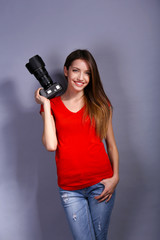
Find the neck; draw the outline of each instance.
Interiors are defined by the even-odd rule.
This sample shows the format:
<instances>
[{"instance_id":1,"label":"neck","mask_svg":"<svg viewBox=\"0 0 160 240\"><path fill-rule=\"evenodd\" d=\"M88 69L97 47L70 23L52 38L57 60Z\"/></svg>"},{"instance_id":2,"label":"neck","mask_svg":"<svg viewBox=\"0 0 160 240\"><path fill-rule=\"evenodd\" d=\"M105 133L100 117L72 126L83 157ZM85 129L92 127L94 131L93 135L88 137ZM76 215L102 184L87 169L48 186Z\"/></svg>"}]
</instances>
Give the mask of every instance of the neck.
<instances>
[{"instance_id":1,"label":"neck","mask_svg":"<svg viewBox=\"0 0 160 240\"><path fill-rule=\"evenodd\" d=\"M67 89L65 93L62 95L62 99L65 100L72 100L77 101L83 98L84 94L84 92L82 91L78 92L72 91L68 89Z\"/></svg>"}]
</instances>

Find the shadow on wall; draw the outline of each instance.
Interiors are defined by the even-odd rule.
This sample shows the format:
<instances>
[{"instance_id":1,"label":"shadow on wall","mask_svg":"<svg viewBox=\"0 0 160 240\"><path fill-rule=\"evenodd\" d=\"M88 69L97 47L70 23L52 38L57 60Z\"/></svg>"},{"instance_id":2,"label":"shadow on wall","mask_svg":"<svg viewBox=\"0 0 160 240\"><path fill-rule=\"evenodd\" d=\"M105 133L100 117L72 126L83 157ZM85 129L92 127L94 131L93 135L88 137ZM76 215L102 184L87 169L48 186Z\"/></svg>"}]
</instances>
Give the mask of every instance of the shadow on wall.
<instances>
[{"instance_id":1,"label":"shadow on wall","mask_svg":"<svg viewBox=\"0 0 160 240\"><path fill-rule=\"evenodd\" d=\"M51 74L51 79L52 77L53 82L57 82L60 83L63 89L63 93L62 91L61 95L66 91L68 83L67 85L67 81L64 77L60 70L59 71L55 71L57 72ZM56 95L59 96L59 94Z\"/></svg>"},{"instance_id":2,"label":"shadow on wall","mask_svg":"<svg viewBox=\"0 0 160 240\"><path fill-rule=\"evenodd\" d=\"M118 55L118 51L114 50L110 47L102 46L102 49L97 49L95 53L98 66L101 66L100 73L103 84L106 92L113 105L113 127L119 153L120 163L120 180L119 184L117 188L117 195L110 226L110 231L109 235L110 239L122 239L124 240L135 239L136 234L134 234L141 223L138 222L140 213L146 198L146 186L147 180L143 168L141 159L145 157L138 153L132 143L132 139L134 138L134 126L131 126L130 121L132 110L133 103L131 103L131 99L127 98L126 88L123 84L125 83L125 77L127 78L126 81L129 81L129 76L123 76L122 74L123 70L122 69L124 60L120 53ZM144 231L145 234L145 228Z\"/></svg>"},{"instance_id":3,"label":"shadow on wall","mask_svg":"<svg viewBox=\"0 0 160 240\"><path fill-rule=\"evenodd\" d=\"M55 238L61 240L66 236L70 240L70 234L66 224L58 193L56 175L56 169L54 159L54 153L50 153L46 151L41 142L42 130L42 121L36 103L35 108L30 111L21 106L21 102L16 95L15 87L12 79L6 79L5 83L1 84L0 91L0 95L2 107L2 111L1 111L3 123L1 146L3 150L1 153L2 158L0 163L1 169L1 178L0 193L1 197L0 202L1 209L0 224L0 239L10 239L13 235L17 236L17 240L53 239ZM57 72L55 76L60 76Z\"/></svg>"}]
</instances>

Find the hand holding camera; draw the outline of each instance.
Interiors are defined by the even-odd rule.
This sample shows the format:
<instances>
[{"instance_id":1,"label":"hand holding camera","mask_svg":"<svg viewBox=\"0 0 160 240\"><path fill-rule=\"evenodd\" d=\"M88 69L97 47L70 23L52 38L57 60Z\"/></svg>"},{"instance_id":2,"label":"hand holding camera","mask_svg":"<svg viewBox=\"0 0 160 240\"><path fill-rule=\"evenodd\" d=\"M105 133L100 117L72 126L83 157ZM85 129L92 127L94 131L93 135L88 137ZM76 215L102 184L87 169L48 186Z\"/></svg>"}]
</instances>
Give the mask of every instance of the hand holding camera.
<instances>
[{"instance_id":1,"label":"hand holding camera","mask_svg":"<svg viewBox=\"0 0 160 240\"><path fill-rule=\"evenodd\" d=\"M40 104L44 105L45 103L50 102L50 100L40 94L40 92L42 89L43 88L38 88L35 92L35 101L39 104Z\"/></svg>"}]
</instances>

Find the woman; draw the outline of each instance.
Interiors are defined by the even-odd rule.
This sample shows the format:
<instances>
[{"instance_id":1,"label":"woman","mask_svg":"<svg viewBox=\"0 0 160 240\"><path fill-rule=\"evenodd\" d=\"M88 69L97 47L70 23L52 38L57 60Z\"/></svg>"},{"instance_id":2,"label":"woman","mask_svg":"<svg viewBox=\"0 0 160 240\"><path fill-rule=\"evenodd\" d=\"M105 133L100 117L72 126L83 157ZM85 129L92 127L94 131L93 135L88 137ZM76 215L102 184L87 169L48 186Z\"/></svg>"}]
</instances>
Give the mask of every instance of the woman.
<instances>
[{"instance_id":1,"label":"woman","mask_svg":"<svg viewBox=\"0 0 160 240\"><path fill-rule=\"evenodd\" d=\"M61 200L63 206L72 232L73 238L77 240L86 240L95 239L102 240L107 239L108 230L110 218L114 203L115 195L115 189L119 181L118 152L114 136L112 125L112 112L113 108L103 89L95 60L88 50L76 50L68 56L64 65L64 74L68 82L68 86L66 92L62 95L49 100L44 97L39 95L39 88L35 94L36 103L41 104L41 113L44 123L44 127L42 140L44 145L48 151L56 151L56 159L58 183ZM108 155L106 152L102 140L105 139Z\"/></svg>"}]
</instances>

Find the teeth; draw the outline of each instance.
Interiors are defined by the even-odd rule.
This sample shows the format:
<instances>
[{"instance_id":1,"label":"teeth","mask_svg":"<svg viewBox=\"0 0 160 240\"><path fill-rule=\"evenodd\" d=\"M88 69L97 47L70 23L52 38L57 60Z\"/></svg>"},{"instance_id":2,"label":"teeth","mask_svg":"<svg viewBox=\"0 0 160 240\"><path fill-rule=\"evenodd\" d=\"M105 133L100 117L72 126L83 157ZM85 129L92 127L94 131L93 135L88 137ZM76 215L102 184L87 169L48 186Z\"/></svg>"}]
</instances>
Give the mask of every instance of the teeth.
<instances>
[{"instance_id":1,"label":"teeth","mask_svg":"<svg viewBox=\"0 0 160 240\"><path fill-rule=\"evenodd\" d=\"M80 86L83 85L83 82L80 82L77 81L74 83Z\"/></svg>"}]
</instances>

